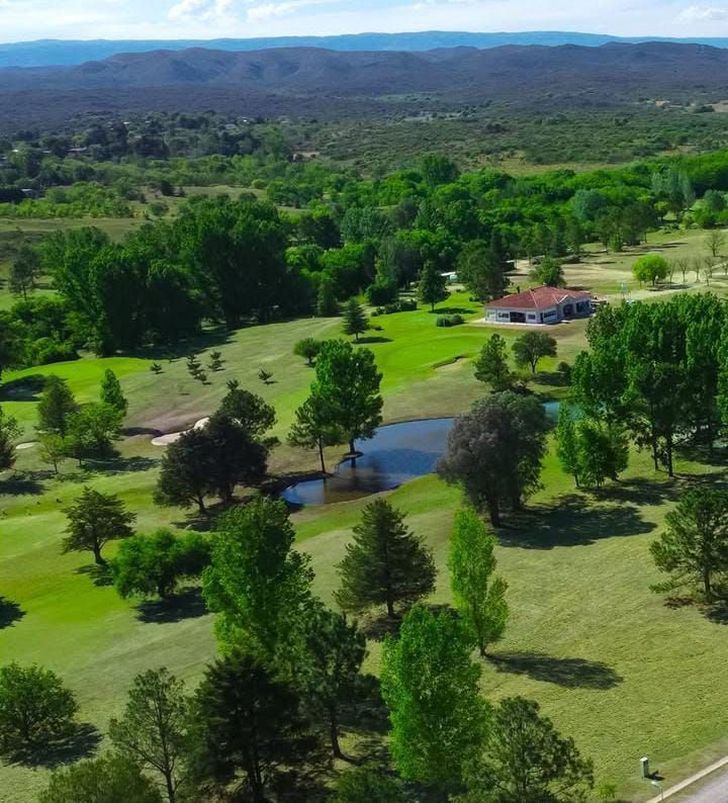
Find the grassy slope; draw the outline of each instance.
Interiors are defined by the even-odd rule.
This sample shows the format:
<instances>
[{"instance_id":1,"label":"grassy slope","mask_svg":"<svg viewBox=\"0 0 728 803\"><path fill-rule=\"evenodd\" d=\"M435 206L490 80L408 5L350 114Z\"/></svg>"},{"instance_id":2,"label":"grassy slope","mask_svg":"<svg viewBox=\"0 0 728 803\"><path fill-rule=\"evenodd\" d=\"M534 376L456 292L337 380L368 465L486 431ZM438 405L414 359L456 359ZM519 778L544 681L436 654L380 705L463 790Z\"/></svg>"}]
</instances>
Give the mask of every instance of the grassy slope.
<instances>
[{"instance_id":1,"label":"grassy slope","mask_svg":"<svg viewBox=\"0 0 728 803\"><path fill-rule=\"evenodd\" d=\"M490 697L522 692L537 697L552 716L596 759L601 776L616 780L631 794L636 758L649 751L664 769L683 770L699 759L692 752L716 748L721 722L713 715L728 703L722 672L728 649L718 638L720 628L690 609L670 611L647 588L654 577L646 547L678 490L654 483L621 489L592 510L588 500L566 507L562 496L573 492L550 458L544 491L536 501L547 508L505 532L499 556L502 573L509 579L513 616L506 640L495 651L500 661L486 666L483 689ZM125 460L115 473L76 474L70 464L62 481L43 479L38 487L36 450L20 453L18 494L0 497L0 593L21 605L25 616L0 632L1 660L39 661L59 671L80 696L83 717L102 728L123 701L126 684L142 667L166 664L184 677L195 678L214 649L209 617L189 618L177 623L140 622L133 604L119 600L111 588L97 588L80 569L88 562L83 555L61 556L58 549L65 521L61 511L84 483L120 494L139 517L139 529L186 522L181 511L156 509L150 501L160 452L149 445L149 432L128 437L120 446ZM86 360L42 369L64 375L81 400L91 399L106 366L116 369L131 402L128 426L170 431L210 412L224 392L226 379L234 376L276 404L279 414L278 434L283 434L310 381L312 371L290 353L293 343L303 335L330 336L338 330L338 321L308 320L243 330L219 346L228 364L205 388L188 378L182 357L162 362L165 371L158 378L148 371L149 359ZM390 420L458 412L483 392L473 378L469 359L478 351L488 330L480 325L437 330L432 314L424 310L375 320L383 330L372 335L390 340L371 344L384 373L385 417ZM308 509L294 516L302 545L313 556L319 592L328 597L335 584L334 567L363 502L357 501L322 510ZM427 477L393 492L393 500L412 513L412 525L433 544L441 571L437 599L446 600L445 549L458 494ZM28 801L43 782L43 771L0 767L0 800ZM557 329L562 357L572 358L583 342L583 323ZM277 468L306 468L315 460L283 447L275 458ZM34 419L34 402L16 400L3 405L30 429ZM256 377L261 364L273 372L276 383L264 387ZM380 649L373 643L369 665L376 669ZM634 473L648 473L649 465L641 458ZM461 295L442 306L468 305ZM508 340L518 335L518 329L502 329Z\"/></svg>"}]
</instances>

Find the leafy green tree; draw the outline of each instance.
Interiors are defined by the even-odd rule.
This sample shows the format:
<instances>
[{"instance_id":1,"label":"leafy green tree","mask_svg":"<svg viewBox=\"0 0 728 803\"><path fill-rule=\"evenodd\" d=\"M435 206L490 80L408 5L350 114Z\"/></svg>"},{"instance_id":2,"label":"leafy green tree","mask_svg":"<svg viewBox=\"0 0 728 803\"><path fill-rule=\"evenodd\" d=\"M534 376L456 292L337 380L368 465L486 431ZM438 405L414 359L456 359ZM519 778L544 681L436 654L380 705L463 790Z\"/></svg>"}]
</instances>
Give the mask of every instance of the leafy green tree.
<instances>
[{"instance_id":1,"label":"leafy green tree","mask_svg":"<svg viewBox=\"0 0 728 803\"><path fill-rule=\"evenodd\" d=\"M37 665L23 667L14 662L0 668L0 753L9 758L32 755L37 751L53 744L67 736L73 728L73 720L78 708L73 693L65 688L60 678L54 673Z\"/></svg>"},{"instance_id":2,"label":"leafy green tree","mask_svg":"<svg viewBox=\"0 0 728 803\"><path fill-rule=\"evenodd\" d=\"M604 422L593 418L583 418L576 424L579 450L580 477L585 484L600 488L606 478L614 480L628 467L629 445L624 432L618 425Z\"/></svg>"},{"instance_id":3,"label":"leafy green tree","mask_svg":"<svg viewBox=\"0 0 728 803\"><path fill-rule=\"evenodd\" d=\"M352 769L340 774L337 780L331 803L405 803L408 799L405 795L402 783L384 768L370 765L364 765Z\"/></svg>"},{"instance_id":4,"label":"leafy green tree","mask_svg":"<svg viewBox=\"0 0 728 803\"><path fill-rule=\"evenodd\" d=\"M489 533L475 512L471 510L463 510L456 514L454 531L450 543L449 566L453 595L459 612L472 631L481 655L485 657L488 645L500 639L504 632L508 614L508 607L504 597L508 585L501 577L493 576L496 566L494 551L497 542L493 535Z\"/></svg>"},{"instance_id":5,"label":"leafy green tree","mask_svg":"<svg viewBox=\"0 0 728 803\"><path fill-rule=\"evenodd\" d=\"M234 420L253 439L261 439L266 432L273 427L276 422L276 414L274 408L268 404L259 396L251 392L236 386L230 389L222 401L218 412Z\"/></svg>"},{"instance_id":6,"label":"leafy green tree","mask_svg":"<svg viewBox=\"0 0 728 803\"><path fill-rule=\"evenodd\" d=\"M17 453L15 447L14 440L20 436L21 431L16 419L8 415L0 407L0 471L6 470L12 468L15 463Z\"/></svg>"},{"instance_id":7,"label":"leafy green tree","mask_svg":"<svg viewBox=\"0 0 728 803\"><path fill-rule=\"evenodd\" d=\"M204 569L210 562L210 544L199 532L176 536L169 530L161 529L149 535L138 534L123 541L115 558L111 564L114 584L119 594L125 598L135 595L168 597L175 591L182 580L200 577Z\"/></svg>"},{"instance_id":8,"label":"leafy green tree","mask_svg":"<svg viewBox=\"0 0 728 803\"><path fill-rule=\"evenodd\" d=\"M68 455L68 450L66 441L62 436L55 433L41 433L38 438L39 444L39 453L42 461L51 465L55 474L59 474L59 465L64 458Z\"/></svg>"},{"instance_id":9,"label":"leafy green tree","mask_svg":"<svg viewBox=\"0 0 728 803\"><path fill-rule=\"evenodd\" d=\"M706 245L711 257L716 261L722 254L726 244L726 234L724 230L720 229L711 229L706 236Z\"/></svg>"},{"instance_id":10,"label":"leafy green tree","mask_svg":"<svg viewBox=\"0 0 728 803\"><path fill-rule=\"evenodd\" d=\"M312 367L317 356L321 348L321 341L318 340L312 337L307 337L297 342L294 346L294 353L296 356L300 356L306 359L308 365Z\"/></svg>"},{"instance_id":11,"label":"leafy green tree","mask_svg":"<svg viewBox=\"0 0 728 803\"><path fill-rule=\"evenodd\" d=\"M253 803L263 803L270 799L267 793L280 766L294 766L309 757L315 743L310 734L308 723L302 716L300 699L292 688L275 679L274 675L252 656L236 649L208 666L193 705L193 720L195 724L192 773L199 782L211 784L217 790L235 789L238 796L242 790Z\"/></svg>"},{"instance_id":12,"label":"leafy green tree","mask_svg":"<svg viewBox=\"0 0 728 803\"><path fill-rule=\"evenodd\" d=\"M392 726L390 747L395 766L404 779L435 786L449 792L458 790L462 782L464 767L475 756L486 733L489 717L487 704L479 695L480 668L470 657L472 639L465 625L449 611L438 612L416 605L404 618L398 639L388 637L384 646L382 677L382 694L389 708Z\"/></svg>"},{"instance_id":13,"label":"leafy green tree","mask_svg":"<svg viewBox=\"0 0 728 803\"><path fill-rule=\"evenodd\" d=\"M367 348L354 349L351 344L340 340L325 341L316 363L316 377L312 386L312 396L320 406L321 414L331 425L342 428L348 438L350 453L355 454L355 440L372 437L380 423L383 401L380 392L381 374L377 371L373 352Z\"/></svg>"},{"instance_id":14,"label":"leafy green tree","mask_svg":"<svg viewBox=\"0 0 728 803\"><path fill-rule=\"evenodd\" d=\"M21 296L26 299L30 291L34 290L39 276L41 263L39 253L32 247L26 244L20 247L10 267L9 285L12 293L17 296Z\"/></svg>"},{"instance_id":15,"label":"leafy green tree","mask_svg":"<svg viewBox=\"0 0 728 803\"><path fill-rule=\"evenodd\" d=\"M436 571L431 551L424 544L421 538L412 533L406 525L404 514L394 508L386 500L378 499L363 508L361 522L355 526L353 542L347 544L345 557L338 568L342 586L336 595L337 602L345 610L358 613L379 605L386 605L388 617L395 617L395 603L411 603L432 592L435 586Z\"/></svg>"},{"instance_id":16,"label":"leafy green tree","mask_svg":"<svg viewBox=\"0 0 728 803\"><path fill-rule=\"evenodd\" d=\"M132 525L136 516L126 510L123 502L119 497L101 492L85 487L81 495L65 512L68 520L67 535L63 542L63 552L80 551L92 551L96 565L107 565L100 552L107 541L127 538L133 535Z\"/></svg>"},{"instance_id":17,"label":"leafy green tree","mask_svg":"<svg viewBox=\"0 0 728 803\"><path fill-rule=\"evenodd\" d=\"M339 308L337 300L335 285L330 276L326 274L322 274L319 281L316 305L316 315L319 317L333 317L339 315Z\"/></svg>"},{"instance_id":18,"label":"leafy green tree","mask_svg":"<svg viewBox=\"0 0 728 803\"><path fill-rule=\"evenodd\" d=\"M449 294L447 288L447 279L438 269L434 261L428 260L425 262L420 275L418 286L418 296L423 303L430 304L432 312L434 312L435 304L445 300Z\"/></svg>"},{"instance_id":19,"label":"leafy green tree","mask_svg":"<svg viewBox=\"0 0 728 803\"><path fill-rule=\"evenodd\" d=\"M309 449L317 449L322 473L327 474L324 453L324 447L337 445L346 441L346 433L334 423L330 423L320 398L316 396L311 396L295 411L295 420L288 437L288 442L293 446Z\"/></svg>"},{"instance_id":20,"label":"leafy green tree","mask_svg":"<svg viewBox=\"0 0 728 803\"><path fill-rule=\"evenodd\" d=\"M654 287L658 280L664 280L667 276L669 272L669 265L667 260L663 257L657 254L647 254L638 258L635 262L633 268L633 275L641 284L649 282Z\"/></svg>"},{"instance_id":21,"label":"leafy green tree","mask_svg":"<svg viewBox=\"0 0 728 803\"><path fill-rule=\"evenodd\" d=\"M510 389L514 381L514 377L508 366L505 340L501 335L494 333L486 341L478 358L475 362L475 376L479 381L489 384L494 392L498 392Z\"/></svg>"},{"instance_id":22,"label":"leafy green tree","mask_svg":"<svg viewBox=\"0 0 728 803\"><path fill-rule=\"evenodd\" d=\"M260 484L265 477L267 469L268 446L262 443L236 420L222 412L217 412L211 417L204 430L211 443L211 448L214 459L209 464L209 480L210 488L219 495L224 502L228 503L233 500L235 488L239 485L253 487Z\"/></svg>"},{"instance_id":23,"label":"leafy green tree","mask_svg":"<svg viewBox=\"0 0 728 803\"><path fill-rule=\"evenodd\" d=\"M580 487L580 475L582 467L579 441L576 421L572 407L562 403L560 407L558 423L556 429L556 453L563 470L574 478L576 488Z\"/></svg>"},{"instance_id":24,"label":"leafy green tree","mask_svg":"<svg viewBox=\"0 0 728 803\"><path fill-rule=\"evenodd\" d=\"M456 181L459 175L459 170L457 166L450 158L443 154L433 153L427 153L422 156L419 162L419 169L426 184L431 187L435 187L444 184L448 184Z\"/></svg>"},{"instance_id":25,"label":"leafy green tree","mask_svg":"<svg viewBox=\"0 0 728 803\"><path fill-rule=\"evenodd\" d=\"M528 331L515 340L512 347L516 363L519 367L530 366L532 374L536 373L538 362L545 357L555 357L557 353L557 342L553 337L544 332Z\"/></svg>"},{"instance_id":26,"label":"leafy green tree","mask_svg":"<svg viewBox=\"0 0 728 803\"><path fill-rule=\"evenodd\" d=\"M369 329L369 321L362 307L355 298L350 298L344 308L343 314L344 324L344 332L348 335L354 335L357 343L361 334Z\"/></svg>"},{"instance_id":27,"label":"leafy green tree","mask_svg":"<svg viewBox=\"0 0 728 803\"><path fill-rule=\"evenodd\" d=\"M115 374L111 369L106 369L101 387L101 394L100 398L101 402L118 411L122 417L125 416L128 408L128 402L123 393L120 382Z\"/></svg>"},{"instance_id":28,"label":"leafy green tree","mask_svg":"<svg viewBox=\"0 0 728 803\"><path fill-rule=\"evenodd\" d=\"M218 536L213 543L211 565L203 572L203 592L208 608L218 613L215 625L218 638L225 645L240 645L266 662L275 660L280 652L290 648L294 631L310 602L310 587L313 577L308 558L292 549L296 535L284 503L267 498L258 498L243 508L230 510L219 519L217 525Z\"/></svg>"},{"instance_id":29,"label":"leafy green tree","mask_svg":"<svg viewBox=\"0 0 728 803\"><path fill-rule=\"evenodd\" d=\"M64 380L54 375L50 375L45 382L44 389L37 407L38 417L38 429L43 432L54 433L65 436L68 430L68 421L72 414L76 412L78 406L71 391Z\"/></svg>"},{"instance_id":30,"label":"leafy green tree","mask_svg":"<svg viewBox=\"0 0 728 803\"><path fill-rule=\"evenodd\" d=\"M713 577L728 572L728 492L718 489L700 488L685 492L674 510L666 515L666 529L659 539L651 544L650 550L658 570L671 574L674 585L697 580L701 585L706 599L711 600L714 596ZM655 590L665 590L658 585Z\"/></svg>"},{"instance_id":31,"label":"leafy green tree","mask_svg":"<svg viewBox=\"0 0 728 803\"><path fill-rule=\"evenodd\" d=\"M550 719L540 715L538 702L518 697L503 699L495 709L492 726L486 738L481 756L469 765L466 775L467 793L457 799L459 803L585 803L595 783L592 761L582 757L572 738L559 735Z\"/></svg>"},{"instance_id":32,"label":"leafy green tree","mask_svg":"<svg viewBox=\"0 0 728 803\"><path fill-rule=\"evenodd\" d=\"M143 774L137 764L121 756L113 754L106 754L97 758L82 761L57 770L52 774L48 787L40 794L39 803L130 803L161 803L162 798L155 784Z\"/></svg>"},{"instance_id":33,"label":"leafy green tree","mask_svg":"<svg viewBox=\"0 0 728 803\"><path fill-rule=\"evenodd\" d=\"M102 459L111 456L113 452L112 443L120 434L123 414L118 408L102 403L90 403L80 407L68 417L66 424L65 447L68 455L78 460L81 465L85 459Z\"/></svg>"},{"instance_id":34,"label":"leafy green tree","mask_svg":"<svg viewBox=\"0 0 728 803\"><path fill-rule=\"evenodd\" d=\"M482 240L474 240L465 244L458 258L457 267L458 278L464 283L470 292L483 302L502 297L509 282L506 273L506 264L502 256L493 246Z\"/></svg>"},{"instance_id":35,"label":"leafy green tree","mask_svg":"<svg viewBox=\"0 0 728 803\"><path fill-rule=\"evenodd\" d=\"M326 609L322 604L314 604L304 619L302 630L302 645L294 676L306 705L316 717L324 722L328 733L332 754L336 758L345 758L340 746L340 723L342 710L353 702L359 694L361 666L366 654L366 638L355 623L349 623L342 614Z\"/></svg>"},{"instance_id":36,"label":"leafy green tree","mask_svg":"<svg viewBox=\"0 0 728 803\"><path fill-rule=\"evenodd\" d=\"M462 485L471 504L479 511L487 509L493 526L499 526L501 508L505 503L515 510L520 509L524 499L540 487L539 480L543 459L545 455L548 424L543 406L534 398L520 395L507 391L476 402L469 414L457 418L449 438L448 451L437 467L438 473L449 483Z\"/></svg>"},{"instance_id":37,"label":"leafy green tree","mask_svg":"<svg viewBox=\"0 0 728 803\"><path fill-rule=\"evenodd\" d=\"M109 724L109 736L116 750L126 759L159 775L169 803L175 803L182 778L182 766L187 748L187 730L189 723L190 701L186 695L184 684L165 668L148 670L134 678L123 715L119 718L113 718Z\"/></svg>"},{"instance_id":38,"label":"leafy green tree","mask_svg":"<svg viewBox=\"0 0 728 803\"><path fill-rule=\"evenodd\" d=\"M216 458L215 446L206 429L193 429L185 432L173 443L168 446L161 462L161 467L154 498L155 502L160 505L176 505L185 508L197 503L200 514L206 514L205 497L213 491L213 465Z\"/></svg>"},{"instance_id":39,"label":"leafy green tree","mask_svg":"<svg viewBox=\"0 0 728 803\"><path fill-rule=\"evenodd\" d=\"M565 279L561 263L557 259L550 257L545 257L539 264L534 266L530 273L530 277L539 284L551 287L563 287L565 284Z\"/></svg>"}]
</instances>

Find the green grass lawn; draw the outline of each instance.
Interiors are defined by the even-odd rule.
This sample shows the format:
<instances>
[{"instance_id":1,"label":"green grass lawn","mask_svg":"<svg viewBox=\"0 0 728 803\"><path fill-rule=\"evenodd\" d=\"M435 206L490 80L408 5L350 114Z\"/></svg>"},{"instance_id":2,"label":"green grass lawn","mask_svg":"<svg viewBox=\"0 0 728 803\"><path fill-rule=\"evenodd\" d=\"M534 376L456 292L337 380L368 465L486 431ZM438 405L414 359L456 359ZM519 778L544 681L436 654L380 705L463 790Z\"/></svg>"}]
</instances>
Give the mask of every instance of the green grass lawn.
<instances>
[{"instance_id":1,"label":"green grass lawn","mask_svg":"<svg viewBox=\"0 0 728 803\"><path fill-rule=\"evenodd\" d=\"M595 759L599 778L617 782L624 797L640 801L651 793L636 780L638 758L647 752L671 781L722 749L722 713L728 701L724 672L728 651L722 628L691 607L671 611L648 587L656 578L647 548L689 476L715 470L703 465L679 462L681 478L671 483L651 471L646 455L636 455L624 482L596 497L576 493L550 455L544 475L545 489L532 501L529 512L506 523L498 552L500 570L510 583L511 620L505 637L484 665L483 691L491 700L514 693L537 697L546 712ZM79 696L82 719L104 730L110 716L119 710L132 676L147 667L165 665L193 683L214 651L210 616L192 614L175 621L159 621L159 608L120 600L112 588L95 586L85 570L85 555L60 555L65 506L87 485L120 495L137 515L140 531L164 525L185 528L189 521L184 511L156 508L151 501L161 452L149 444L154 432L176 430L213 411L232 377L269 400L278 410L277 434L283 437L312 378L312 370L292 354L293 344L303 336L330 337L341 331L339 320L310 319L241 330L221 340L212 334L187 346L189 351L221 350L227 365L203 387L186 374L184 348L176 355L83 360L9 374L0 402L25 425L24 438L32 438L36 401L18 380L52 372L65 377L81 402L94 398L105 367L115 369L131 402L119 462L106 470L80 472L69 462L61 479L48 478L35 449L20 452L17 469L0 480L0 595L19 605L23 616L0 630L1 660L37 661L59 672ZM440 306L468 309L468 324L450 329L436 328L434 315L426 310L376 318L370 345L384 374L386 421L458 413L486 391L472 378L472 359L492 329L478 323L483 311L460 293ZM293 515L301 548L312 556L318 592L327 600L336 586L336 566L365 500L356 500L322 509L308 508ZM392 501L410 513L410 524L432 544L440 571L436 603L449 600L445 555L453 516L460 502L458 492L429 476L391 492ZM29 802L46 781L47 770L0 766L0 800ZM552 328L559 341L559 357L543 363L547 371L560 359L572 360L584 343L584 322ZM274 471L314 468L315 456L281 446L273 456ZM367 666L377 671L381 645L372 641ZM262 366L273 374L273 384L263 385L256 375ZM521 330L504 327L499 330L510 342ZM154 358L164 367L159 377L148 370ZM560 391L544 385L535 386L542 393Z\"/></svg>"}]
</instances>

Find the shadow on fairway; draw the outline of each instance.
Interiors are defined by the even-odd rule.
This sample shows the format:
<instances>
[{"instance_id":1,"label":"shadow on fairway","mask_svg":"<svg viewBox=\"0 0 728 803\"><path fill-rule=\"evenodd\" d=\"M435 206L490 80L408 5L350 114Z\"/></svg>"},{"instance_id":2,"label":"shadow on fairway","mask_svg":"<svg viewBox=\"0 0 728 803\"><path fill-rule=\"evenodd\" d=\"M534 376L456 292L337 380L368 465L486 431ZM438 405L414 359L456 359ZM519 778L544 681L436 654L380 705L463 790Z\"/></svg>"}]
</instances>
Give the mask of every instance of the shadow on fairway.
<instances>
[{"instance_id":1,"label":"shadow on fairway","mask_svg":"<svg viewBox=\"0 0 728 803\"><path fill-rule=\"evenodd\" d=\"M47 479L52 476L51 472L26 472L24 473L18 473L5 480L0 481L0 493L16 496L35 496L40 495L45 491L39 479Z\"/></svg>"},{"instance_id":2,"label":"shadow on fairway","mask_svg":"<svg viewBox=\"0 0 728 803\"><path fill-rule=\"evenodd\" d=\"M527 676L531 679L555 684L567 688L611 689L622 682L623 678L606 664L579 658L558 658L539 653L527 652L514 652L487 656L488 660L498 671Z\"/></svg>"},{"instance_id":3,"label":"shadow on fairway","mask_svg":"<svg viewBox=\"0 0 728 803\"><path fill-rule=\"evenodd\" d=\"M175 623L188 619L198 618L208 613L199 587L193 587L184 589L166 599L144 601L137 606L137 617L141 622L158 624Z\"/></svg>"},{"instance_id":4,"label":"shadow on fairway","mask_svg":"<svg viewBox=\"0 0 728 803\"><path fill-rule=\"evenodd\" d=\"M36 374L5 382L0 389L0 401L30 402L37 401L45 385L46 377L41 374Z\"/></svg>"},{"instance_id":5,"label":"shadow on fairway","mask_svg":"<svg viewBox=\"0 0 728 803\"><path fill-rule=\"evenodd\" d=\"M358 341L355 342L355 345L375 344L382 343L387 343L392 342L392 339L387 337L381 336L370 336L366 337L360 337Z\"/></svg>"},{"instance_id":6,"label":"shadow on fairway","mask_svg":"<svg viewBox=\"0 0 728 803\"><path fill-rule=\"evenodd\" d=\"M88 575L96 587L107 587L113 585L113 578L109 565L99 565L92 563L75 568L75 573L81 575Z\"/></svg>"},{"instance_id":7,"label":"shadow on fairway","mask_svg":"<svg viewBox=\"0 0 728 803\"><path fill-rule=\"evenodd\" d=\"M95 753L101 741L102 736L95 726L89 723L80 723L74 725L70 731L65 737L57 739L39 748L29 751L20 751L12 756L13 763L31 767L41 767L52 769L64 764L74 763Z\"/></svg>"},{"instance_id":8,"label":"shadow on fairway","mask_svg":"<svg viewBox=\"0 0 728 803\"><path fill-rule=\"evenodd\" d=\"M0 630L1 630L14 624L25 616L25 612L17 603L0 596Z\"/></svg>"},{"instance_id":9,"label":"shadow on fairway","mask_svg":"<svg viewBox=\"0 0 728 803\"><path fill-rule=\"evenodd\" d=\"M506 525L498 530L502 545L534 549L549 549L562 546L589 545L603 538L620 537L649 533L655 529L656 524L642 520L638 507L630 505L611 507L590 505L589 499L574 495L560 498L554 506L535 506L528 511L506 516Z\"/></svg>"}]
</instances>

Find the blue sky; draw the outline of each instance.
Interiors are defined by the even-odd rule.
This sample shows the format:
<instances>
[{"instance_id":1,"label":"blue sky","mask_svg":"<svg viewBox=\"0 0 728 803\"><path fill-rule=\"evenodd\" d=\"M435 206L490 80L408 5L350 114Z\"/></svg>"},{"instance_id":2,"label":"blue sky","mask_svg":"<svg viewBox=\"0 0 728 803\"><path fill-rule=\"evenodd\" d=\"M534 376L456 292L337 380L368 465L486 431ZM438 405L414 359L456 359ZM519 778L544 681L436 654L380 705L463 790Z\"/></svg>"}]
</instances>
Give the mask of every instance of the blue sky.
<instances>
[{"instance_id":1,"label":"blue sky","mask_svg":"<svg viewBox=\"0 0 728 803\"><path fill-rule=\"evenodd\" d=\"M350 33L366 31L408 31L432 29L485 31L550 30L573 30L630 35L691 36L728 36L728 2L697 3L684 0L536 0L0 0L0 42L45 38L198 38Z\"/></svg>"}]
</instances>

